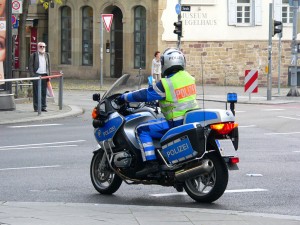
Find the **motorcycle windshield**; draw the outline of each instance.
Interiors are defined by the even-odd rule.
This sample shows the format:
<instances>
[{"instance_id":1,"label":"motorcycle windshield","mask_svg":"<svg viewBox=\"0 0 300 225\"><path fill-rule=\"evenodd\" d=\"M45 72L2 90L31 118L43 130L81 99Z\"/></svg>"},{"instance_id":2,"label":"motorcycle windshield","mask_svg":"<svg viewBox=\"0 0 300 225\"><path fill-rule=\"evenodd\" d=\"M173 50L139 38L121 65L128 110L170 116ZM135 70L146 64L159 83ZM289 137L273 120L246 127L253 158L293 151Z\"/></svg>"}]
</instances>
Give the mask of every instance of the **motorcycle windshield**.
<instances>
[{"instance_id":1,"label":"motorcycle windshield","mask_svg":"<svg viewBox=\"0 0 300 225\"><path fill-rule=\"evenodd\" d=\"M106 91L102 98L103 99L107 98L115 94L121 93L121 94L127 91L131 91L136 90L141 88L143 80L143 76L141 75L136 75L124 74Z\"/></svg>"}]
</instances>

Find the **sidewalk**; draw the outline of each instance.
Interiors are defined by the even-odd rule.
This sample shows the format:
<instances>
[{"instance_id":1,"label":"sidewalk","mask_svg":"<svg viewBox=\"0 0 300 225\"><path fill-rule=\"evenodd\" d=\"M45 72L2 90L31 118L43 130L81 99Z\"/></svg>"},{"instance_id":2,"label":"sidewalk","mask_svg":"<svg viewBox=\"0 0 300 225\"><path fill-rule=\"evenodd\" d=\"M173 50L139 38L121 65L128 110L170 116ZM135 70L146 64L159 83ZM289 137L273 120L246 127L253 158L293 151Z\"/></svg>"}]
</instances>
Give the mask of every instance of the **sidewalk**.
<instances>
[{"instance_id":1,"label":"sidewalk","mask_svg":"<svg viewBox=\"0 0 300 225\"><path fill-rule=\"evenodd\" d=\"M16 110L12 111L0 111L0 125L13 123L17 123L35 121L41 121L66 117L79 115L83 113L83 109L78 106L74 105L63 105L63 106L62 110L59 110L59 107L57 103L53 102L47 102L47 111L49 112L42 112L39 116L37 112L34 112L32 102L28 100L30 99L26 99L19 103L17 99L16 102Z\"/></svg>"},{"instance_id":2,"label":"sidewalk","mask_svg":"<svg viewBox=\"0 0 300 225\"><path fill-rule=\"evenodd\" d=\"M123 225L165 225L169 224L200 225L209 225L213 224L218 225L295 225L300 224L300 217L292 216L285 216L269 214L252 213L248 213L236 211L190 208L174 207L147 206L127 205L97 204L73 203L49 203L27 202L0 202L0 224L3 225L89 225L104 225L108 224Z\"/></svg>"},{"instance_id":3,"label":"sidewalk","mask_svg":"<svg viewBox=\"0 0 300 225\"><path fill-rule=\"evenodd\" d=\"M227 86L229 87L221 86L204 86L204 90L202 86L197 86L198 99L203 101L203 90L204 92L204 100L209 101L215 101L226 102L227 97L227 93L237 93L238 99L237 104L265 104L269 105L280 104L284 104L296 102L300 102L300 97L288 97L287 95L290 89L291 88L281 88L279 94L277 88L272 88L272 93L271 100L267 100L267 88L261 87L258 88L258 93L253 93L250 95L244 92L244 87L238 86Z\"/></svg>"},{"instance_id":4,"label":"sidewalk","mask_svg":"<svg viewBox=\"0 0 300 225\"><path fill-rule=\"evenodd\" d=\"M142 225L185 224L203 224L208 225L212 224L225 225L250 225L248 224L262 225L266 224L271 225L293 225L300 224L300 216L290 216L266 214L240 212L236 211L189 208L165 207L122 205L98 204L90 204L35 202L0 202L0 225L8 224L17 225L80 225L107 224L130 225L138 224ZM59 110L57 103L48 101L48 112L44 112L40 115L33 111L32 101L22 101L16 100L16 110L12 111L0 111L0 125L12 123L16 123L34 121L40 121L71 116L79 115L83 113L82 107L74 105L68 105L68 102L64 102L63 110ZM300 97L285 97L289 90L288 88L281 89L281 94L273 94L272 100L268 101L266 95L267 92L265 88L260 88L258 94L251 94L251 101L248 94L243 93L243 87L228 87L204 86L204 97L205 101L217 101L226 102L226 96L228 92L236 92L238 95L238 104L273 104L300 103ZM198 99L203 100L203 91L202 87L198 86ZM205 208L205 205L200 206Z\"/></svg>"},{"instance_id":5,"label":"sidewalk","mask_svg":"<svg viewBox=\"0 0 300 225\"><path fill-rule=\"evenodd\" d=\"M300 97L288 97L286 96L290 88L282 88L280 95L274 92L278 90L273 88L272 100L267 100L267 92L266 88L259 88L259 93L255 93L251 94L251 99L248 94L244 92L244 87L233 87L211 86L205 86L204 89L200 86L197 86L197 97L199 101L206 100L204 101L209 101L226 102L227 97L227 93L232 92L237 93L238 97L238 104L282 104L298 102L300 103ZM64 102L63 109L59 110L56 98L56 102L47 100L48 107L47 108L48 112L44 113L43 111L40 116L35 112L33 110L32 102L28 99L22 100L16 99L16 110L12 111L0 111L0 124L16 123L34 121L41 121L49 119L61 118L70 116L74 116L79 115L83 113L83 109L79 106L73 105L69 105ZM77 85L77 89L74 91L80 91L80 88L87 90L91 86L85 82L83 86ZM105 90L110 87L107 85L102 88ZM95 91L95 86L90 89Z\"/></svg>"}]
</instances>

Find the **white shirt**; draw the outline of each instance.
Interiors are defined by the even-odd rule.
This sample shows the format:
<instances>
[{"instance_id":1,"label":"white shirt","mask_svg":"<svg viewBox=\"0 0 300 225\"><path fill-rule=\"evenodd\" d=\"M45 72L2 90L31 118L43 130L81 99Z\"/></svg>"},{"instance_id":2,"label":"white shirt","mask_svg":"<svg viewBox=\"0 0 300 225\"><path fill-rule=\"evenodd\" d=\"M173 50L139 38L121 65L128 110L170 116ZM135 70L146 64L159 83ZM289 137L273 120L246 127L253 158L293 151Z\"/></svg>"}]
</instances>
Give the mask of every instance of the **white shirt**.
<instances>
[{"instance_id":1,"label":"white shirt","mask_svg":"<svg viewBox=\"0 0 300 225\"><path fill-rule=\"evenodd\" d=\"M152 71L151 75L153 76L153 74L161 74L161 61L156 59L155 57L152 61Z\"/></svg>"},{"instance_id":2,"label":"white shirt","mask_svg":"<svg viewBox=\"0 0 300 225\"><path fill-rule=\"evenodd\" d=\"M39 67L37 71L35 72L38 74L47 74L47 68L45 54L47 53L42 54L38 53L39 59Z\"/></svg>"}]
</instances>

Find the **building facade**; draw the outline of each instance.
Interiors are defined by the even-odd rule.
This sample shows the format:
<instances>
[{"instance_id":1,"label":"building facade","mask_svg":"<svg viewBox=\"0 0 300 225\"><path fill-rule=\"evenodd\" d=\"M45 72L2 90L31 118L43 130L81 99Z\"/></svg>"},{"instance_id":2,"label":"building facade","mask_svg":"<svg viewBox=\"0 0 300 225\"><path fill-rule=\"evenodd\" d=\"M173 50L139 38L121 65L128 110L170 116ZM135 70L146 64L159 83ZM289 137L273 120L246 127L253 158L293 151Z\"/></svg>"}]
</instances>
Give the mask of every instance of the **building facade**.
<instances>
[{"instance_id":1,"label":"building facade","mask_svg":"<svg viewBox=\"0 0 300 225\"><path fill-rule=\"evenodd\" d=\"M66 77L75 77L83 79L99 79L101 66L101 54L103 58L103 78L116 78L125 73L149 75L154 52L158 50L162 52L166 47L177 47L177 35L173 34L174 24L178 18L175 8L178 1L172 0L63 0L63 4L49 9L48 22L49 32L48 49L52 58L52 68L56 70L63 70ZM182 5L190 6L190 11L181 12L184 33L181 42L181 49L185 53L187 61L187 69L199 82L203 80L206 84L231 85L244 85L244 71L250 69L259 70L259 85L266 85L266 74L265 69L268 63L269 9L269 4L273 2L274 19L278 20L283 22L283 35L281 45L281 56L279 61L279 44L277 36L273 37L272 65L273 85L277 85L278 77L281 84L287 85L288 79L288 68L291 62L292 19L293 14L288 0L181 0ZM110 32L104 31L102 40L100 29L101 14L113 14L113 18ZM278 64L280 64L280 78L278 74Z\"/></svg>"}]
</instances>

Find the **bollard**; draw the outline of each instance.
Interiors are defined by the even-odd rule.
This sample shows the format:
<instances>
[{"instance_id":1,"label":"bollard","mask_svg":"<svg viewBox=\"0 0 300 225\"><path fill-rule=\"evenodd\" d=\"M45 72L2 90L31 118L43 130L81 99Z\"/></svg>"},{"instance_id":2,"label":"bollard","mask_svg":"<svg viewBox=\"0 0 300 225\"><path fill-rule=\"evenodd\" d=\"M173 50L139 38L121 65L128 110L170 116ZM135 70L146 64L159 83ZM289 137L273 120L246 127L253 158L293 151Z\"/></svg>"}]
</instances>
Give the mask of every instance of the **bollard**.
<instances>
[{"instance_id":1,"label":"bollard","mask_svg":"<svg viewBox=\"0 0 300 225\"><path fill-rule=\"evenodd\" d=\"M18 91L19 85L17 84L19 84L17 80L16 82L15 91L15 95L17 99L18 97Z\"/></svg>"},{"instance_id":2,"label":"bollard","mask_svg":"<svg viewBox=\"0 0 300 225\"><path fill-rule=\"evenodd\" d=\"M41 76L39 76L40 79L38 81L38 115L42 114L41 113L41 85L42 81L41 80Z\"/></svg>"},{"instance_id":3,"label":"bollard","mask_svg":"<svg viewBox=\"0 0 300 225\"><path fill-rule=\"evenodd\" d=\"M62 110L63 100L63 76L60 77L59 86L59 100L58 98L59 104L59 110Z\"/></svg>"}]
</instances>

